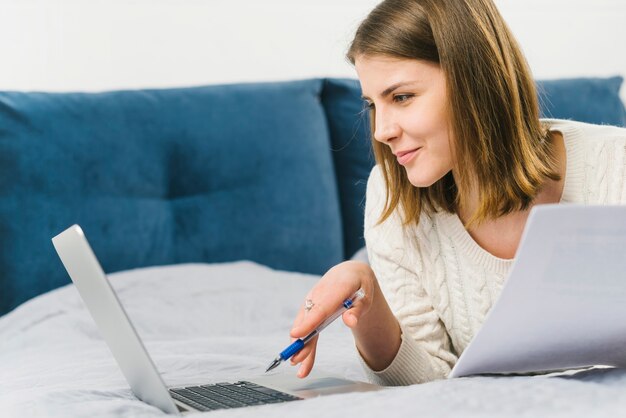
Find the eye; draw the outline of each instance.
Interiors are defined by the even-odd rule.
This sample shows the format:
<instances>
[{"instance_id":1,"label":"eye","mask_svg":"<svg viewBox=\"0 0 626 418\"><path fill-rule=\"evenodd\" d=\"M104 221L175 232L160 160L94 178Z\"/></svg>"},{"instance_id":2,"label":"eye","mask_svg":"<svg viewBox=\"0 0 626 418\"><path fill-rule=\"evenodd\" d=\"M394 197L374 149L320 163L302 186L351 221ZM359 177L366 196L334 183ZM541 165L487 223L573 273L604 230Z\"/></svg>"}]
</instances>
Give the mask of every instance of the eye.
<instances>
[{"instance_id":1,"label":"eye","mask_svg":"<svg viewBox=\"0 0 626 418\"><path fill-rule=\"evenodd\" d=\"M413 97L415 95L411 94L398 94L393 97L394 102L398 103L402 103L407 101Z\"/></svg>"}]
</instances>

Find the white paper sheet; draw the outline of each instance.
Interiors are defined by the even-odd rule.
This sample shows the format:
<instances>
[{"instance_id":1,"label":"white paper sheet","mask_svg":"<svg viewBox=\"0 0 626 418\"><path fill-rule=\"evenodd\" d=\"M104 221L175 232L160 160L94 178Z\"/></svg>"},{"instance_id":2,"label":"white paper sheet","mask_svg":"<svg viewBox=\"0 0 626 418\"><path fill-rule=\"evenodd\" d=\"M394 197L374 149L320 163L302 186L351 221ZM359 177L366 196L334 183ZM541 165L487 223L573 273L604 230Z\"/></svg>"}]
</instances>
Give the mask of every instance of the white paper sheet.
<instances>
[{"instance_id":1,"label":"white paper sheet","mask_svg":"<svg viewBox=\"0 0 626 418\"><path fill-rule=\"evenodd\" d=\"M512 268L499 298L488 315L481 329L459 359L450 377L497 373L517 373L555 370L594 365L606 365L626 367L626 206L545 205L536 207L531 213Z\"/></svg>"}]
</instances>

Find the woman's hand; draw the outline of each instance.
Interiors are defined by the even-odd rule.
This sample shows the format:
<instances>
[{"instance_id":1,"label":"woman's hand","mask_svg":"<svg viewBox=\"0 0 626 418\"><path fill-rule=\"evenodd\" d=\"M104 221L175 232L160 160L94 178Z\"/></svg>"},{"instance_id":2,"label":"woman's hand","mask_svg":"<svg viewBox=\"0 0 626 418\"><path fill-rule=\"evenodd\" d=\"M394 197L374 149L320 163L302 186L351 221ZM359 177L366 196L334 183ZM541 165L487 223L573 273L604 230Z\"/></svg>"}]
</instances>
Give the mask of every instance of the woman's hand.
<instances>
[{"instance_id":1,"label":"woman's hand","mask_svg":"<svg viewBox=\"0 0 626 418\"><path fill-rule=\"evenodd\" d=\"M399 327L388 306L381 292L373 272L367 263L356 261L346 261L331 268L309 292L304 300L311 300L312 305L305 307L304 301L297 315L290 333L292 340L303 338L311 332L322 322L336 311L343 301L351 296L359 289L363 289L365 296L354 303L352 308L343 313L342 318L345 324L353 331L359 350L364 353L361 347L366 347L365 352L371 351L368 347L375 347L386 342L377 338L373 339L374 335L381 326L381 319L384 324L396 324L395 328L391 325L390 330L393 337L397 330L397 347L391 348L393 352L389 363L399 348L400 332ZM291 358L292 365L302 363L297 375L302 378L306 377L312 370L315 358L318 335L299 352ZM373 311L377 317L382 311L383 318L370 318L363 321ZM363 341L359 341L359 336L363 337Z\"/></svg>"}]
</instances>

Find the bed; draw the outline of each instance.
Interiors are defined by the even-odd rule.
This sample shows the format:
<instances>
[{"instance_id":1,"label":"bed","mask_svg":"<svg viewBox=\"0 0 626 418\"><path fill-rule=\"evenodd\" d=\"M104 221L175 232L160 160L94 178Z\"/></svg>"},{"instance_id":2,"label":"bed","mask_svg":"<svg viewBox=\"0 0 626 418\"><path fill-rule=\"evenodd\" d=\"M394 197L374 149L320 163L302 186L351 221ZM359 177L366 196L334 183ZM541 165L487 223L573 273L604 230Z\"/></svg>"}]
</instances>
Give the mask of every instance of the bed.
<instances>
[{"instance_id":1,"label":"bed","mask_svg":"<svg viewBox=\"0 0 626 418\"><path fill-rule=\"evenodd\" d=\"M365 186L373 161L359 83L353 79L316 79L87 93L0 92L0 417L152 417L164 414L135 398L61 264L49 239L73 224L81 225L167 385L230 380L259 375L287 342L292 321L309 288L332 266L349 258L364 245L363 222ZM623 370L595 369L554 376L528 377L478 377L447 380L365 394L346 394L276 405L211 412L212 416L382 416L569 416L626 416L626 374ZM538 81L543 116L626 126L626 111L619 95L622 77ZM316 368L350 379L365 380L349 330L337 322L322 334ZM295 368L282 364L279 372L295 374Z\"/></svg>"},{"instance_id":2,"label":"bed","mask_svg":"<svg viewBox=\"0 0 626 418\"><path fill-rule=\"evenodd\" d=\"M166 383L171 387L200 381L217 382L262 374L266 366L288 341L288 332L303 297L320 276L276 270L250 261L210 264L185 264L128 270L108 275L110 280ZM33 299L0 319L0 417L50 416L55 417L157 417L165 413L135 398L73 285L67 285ZM289 403L207 412L211 417L322 416L328 417L365 416L512 417L622 417L626 410L626 370L598 368L545 376L483 376L444 380L376 392L343 394ZM365 380L349 330L338 321L325 330L320 341L316 369L350 379ZM296 367L281 365L281 372L295 374Z\"/></svg>"}]
</instances>

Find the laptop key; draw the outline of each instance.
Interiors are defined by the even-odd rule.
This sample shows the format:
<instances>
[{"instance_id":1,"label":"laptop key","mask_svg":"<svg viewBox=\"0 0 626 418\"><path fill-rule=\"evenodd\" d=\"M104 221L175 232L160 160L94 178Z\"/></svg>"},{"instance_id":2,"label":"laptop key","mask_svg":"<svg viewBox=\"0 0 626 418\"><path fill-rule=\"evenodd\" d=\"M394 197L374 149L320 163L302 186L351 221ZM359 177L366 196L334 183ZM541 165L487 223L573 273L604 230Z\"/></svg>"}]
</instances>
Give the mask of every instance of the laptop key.
<instances>
[{"instance_id":1,"label":"laptop key","mask_svg":"<svg viewBox=\"0 0 626 418\"><path fill-rule=\"evenodd\" d=\"M206 389L200 386L194 387L185 388L196 393L200 395L216 401L226 405L232 408L246 406L246 403L227 397L221 394L216 393Z\"/></svg>"},{"instance_id":2,"label":"laptop key","mask_svg":"<svg viewBox=\"0 0 626 418\"><path fill-rule=\"evenodd\" d=\"M190 394L183 389L170 389L170 393L173 398L183 403L201 411L208 411L226 408L223 405L215 403L204 402L200 403L190 397L191 396L184 396Z\"/></svg>"},{"instance_id":3,"label":"laptop key","mask_svg":"<svg viewBox=\"0 0 626 418\"><path fill-rule=\"evenodd\" d=\"M254 391L250 391L246 388L242 388L233 384L226 384L211 388L214 390L218 390L226 396L236 399L249 405L258 405L270 403L276 403L272 400L277 399L270 396Z\"/></svg>"},{"instance_id":4,"label":"laptop key","mask_svg":"<svg viewBox=\"0 0 626 418\"><path fill-rule=\"evenodd\" d=\"M247 389L245 390L239 389L237 390L232 390L239 396L253 398L259 400L269 400L274 399L274 397L258 392ZM229 390L232 388L228 388Z\"/></svg>"},{"instance_id":5,"label":"laptop key","mask_svg":"<svg viewBox=\"0 0 626 418\"><path fill-rule=\"evenodd\" d=\"M295 396L264 386L259 385L254 383L244 381L243 383L247 386L245 387L254 391L262 393L272 397L286 401L291 400L301 400L302 398Z\"/></svg>"},{"instance_id":6,"label":"laptop key","mask_svg":"<svg viewBox=\"0 0 626 418\"><path fill-rule=\"evenodd\" d=\"M238 382L236 383L222 383L207 385L195 386L191 386L183 388L169 389L173 397L201 411L248 406L279 403L301 399L300 398L269 388L248 382Z\"/></svg>"},{"instance_id":7,"label":"laptop key","mask_svg":"<svg viewBox=\"0 0 626 418\"><path fill-rule=\"evenodd\" d=\"M223 385L218 385L225 390L232 392L227 395L251 404L261 404L266 402L263 402L272 398L265 395L258 394L241 387L233 384Z\"/></svg>"},{"instance_id":8,"label":"laptop key","mask_svg":"<svg viewBox=\"0 0 626 418\"><path fill-rule=\"evenodd\" d=\"M276 397L252 389L247 387L240 382L235 384L229 385L224 385L224 387L236 393L241 396L248 397L264 401L270 400ZM276 394L280 394L280 392L276 392Z\"/></svg>"},{"instance_id":9,"label":"laptop key","mask_svg":"<svg viewBox=\"0 0 626 418\"><path fill-rule=\"evenodd\" d=\"M225 387L221 386L207 385L200 386L205 390L220 396L226 397L237 401L242 403L245 405L256 405L262 403L261 401L252 397L246 396L233 391Z\"/></svg>"}]
</instances>

